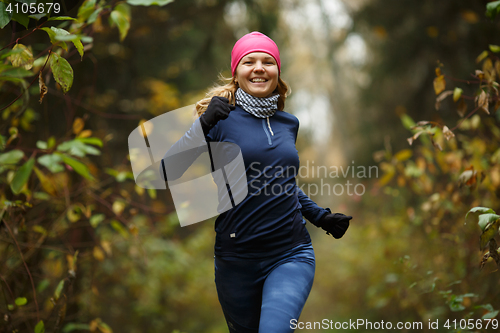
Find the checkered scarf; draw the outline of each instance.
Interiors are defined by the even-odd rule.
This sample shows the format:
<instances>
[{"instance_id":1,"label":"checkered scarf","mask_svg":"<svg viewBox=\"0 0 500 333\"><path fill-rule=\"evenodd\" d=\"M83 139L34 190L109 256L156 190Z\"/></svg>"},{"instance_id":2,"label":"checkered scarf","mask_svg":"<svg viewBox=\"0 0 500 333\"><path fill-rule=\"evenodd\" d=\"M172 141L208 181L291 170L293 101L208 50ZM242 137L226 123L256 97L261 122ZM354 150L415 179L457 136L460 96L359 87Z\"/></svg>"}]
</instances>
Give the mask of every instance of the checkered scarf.
<instances>
[{"instance_id":1,"label":"checkered scarf","mask_svg":"<svg viewBox=\"0 0 500 333\"><path fill-rule=\"evenodd\" d=\"M277 110L277 105L279 94L274 95L270 97L264 98L255 97L247 93L240 88L238 88L236 92L236 100L237 104L241 106L245 111L259 118L265 118L273 115Z\"/></svg>"}]
</instances>

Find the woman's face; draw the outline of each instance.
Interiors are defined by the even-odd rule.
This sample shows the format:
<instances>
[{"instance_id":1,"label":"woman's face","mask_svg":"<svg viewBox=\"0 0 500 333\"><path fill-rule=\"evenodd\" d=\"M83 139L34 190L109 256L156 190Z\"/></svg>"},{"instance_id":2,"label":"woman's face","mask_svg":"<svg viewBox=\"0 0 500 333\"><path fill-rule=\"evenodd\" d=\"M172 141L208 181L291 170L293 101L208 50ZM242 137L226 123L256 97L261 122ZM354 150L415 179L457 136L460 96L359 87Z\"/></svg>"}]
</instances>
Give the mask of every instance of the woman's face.
<instances>
[{"instance_id":1,"label":"woman's face","mask_svg":"<svg viewBox=\"0 0 500 333\"><path fill-rule=\"evenodd\" d=\"M262 52L254 52L248 54L242 58L237 67L235 77L239 87L249 94L255 97L269 97L273 93L277 86L279 73L278 67L275 59L269 54Z\"/></svg>"}]
</instances>

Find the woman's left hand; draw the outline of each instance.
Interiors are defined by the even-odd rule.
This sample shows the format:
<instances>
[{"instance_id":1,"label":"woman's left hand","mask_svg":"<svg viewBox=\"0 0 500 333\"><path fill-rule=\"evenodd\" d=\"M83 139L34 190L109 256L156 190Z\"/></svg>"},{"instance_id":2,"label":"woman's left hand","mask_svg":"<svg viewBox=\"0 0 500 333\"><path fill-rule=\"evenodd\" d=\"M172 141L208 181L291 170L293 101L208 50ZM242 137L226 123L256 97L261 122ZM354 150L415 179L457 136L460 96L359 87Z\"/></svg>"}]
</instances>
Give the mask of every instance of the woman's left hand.
<instances>
[{"instance_id":1,"label":"woman's left hand","mask_svg":"<svg viewBox=\"0 0 500 333\"><path fill-rule=\"evenodd\" d=\"M344 235L347 230L349 226L349 222L352 218L352 216L347 216L343 214L339 213L332 214L326 214L318 221L317 225L327 232L327 234L331 234L334 238L339 239Z\"/></svg>"}]
</instances>

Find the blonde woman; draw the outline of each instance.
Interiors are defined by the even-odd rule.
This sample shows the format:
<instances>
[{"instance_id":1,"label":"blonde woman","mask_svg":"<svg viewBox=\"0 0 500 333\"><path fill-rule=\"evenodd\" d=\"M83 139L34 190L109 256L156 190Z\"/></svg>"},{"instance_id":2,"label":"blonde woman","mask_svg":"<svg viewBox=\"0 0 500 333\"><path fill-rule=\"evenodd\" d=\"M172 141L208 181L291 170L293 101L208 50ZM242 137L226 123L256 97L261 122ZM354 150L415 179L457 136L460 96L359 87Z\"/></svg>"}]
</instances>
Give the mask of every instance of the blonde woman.
<instances>
[{"instance_id":1,"label":"blonde woman","mask_svg":"<svg viewBox=\"0 0 500 333\"><path fill-rule=\"evenodd\" d=\"M292 332L312 287L315 269L315 257L310 237L306 229L304 217L336 238L342 237L349 225L350 216L331 213L330 209L321 208L297 187L295 178L299 165L299 157L295 144L300 123L296 117L284 111L288 88L280 75L281 65L278 47L270 38L259 32L253 32L244 36L236 42L231 55L231 65L232 77L227 84L213 88L196 106L203 135L207 142L229 142L237 145L243 155L248 193L241 202L218 216L215 223L215 284L230 333L271 333Z\"/></svg>"}]
</instances>

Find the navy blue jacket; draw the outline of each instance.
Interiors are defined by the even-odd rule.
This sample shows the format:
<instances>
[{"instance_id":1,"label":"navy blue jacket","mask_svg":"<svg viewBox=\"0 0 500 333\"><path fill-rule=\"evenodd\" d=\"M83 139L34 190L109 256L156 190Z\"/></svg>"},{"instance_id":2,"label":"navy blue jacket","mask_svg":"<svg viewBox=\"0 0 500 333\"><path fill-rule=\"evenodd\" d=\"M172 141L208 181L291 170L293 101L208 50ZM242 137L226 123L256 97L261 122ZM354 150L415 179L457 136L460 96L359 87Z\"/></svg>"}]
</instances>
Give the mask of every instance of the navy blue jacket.
<instances>
[{"instance_id":1,"label":"navy blue jacket","mask_svg":"<svg viewBox=\"0 0 500 333\"><path fill-rule=\"evenodd\" d=\"M248 187L248 194L243 201L233 208L219 215L215 223L216 238L215 247L215 254L219 256L229 256L247 258L258 258L270 256L290 249L298 245L310 242L310 237L305 227L304 217L314 223L331 211L320 207L299 189L295 179L299 166L299 157L295 145L299 124L297 117L283 111L278 111L269 118L257 118L237 106L235 110L231 111L228 118L220 121L212 128L207 136L207 141L235 143L240 147L245 165Z\"/></svg>"}]
</instances>

